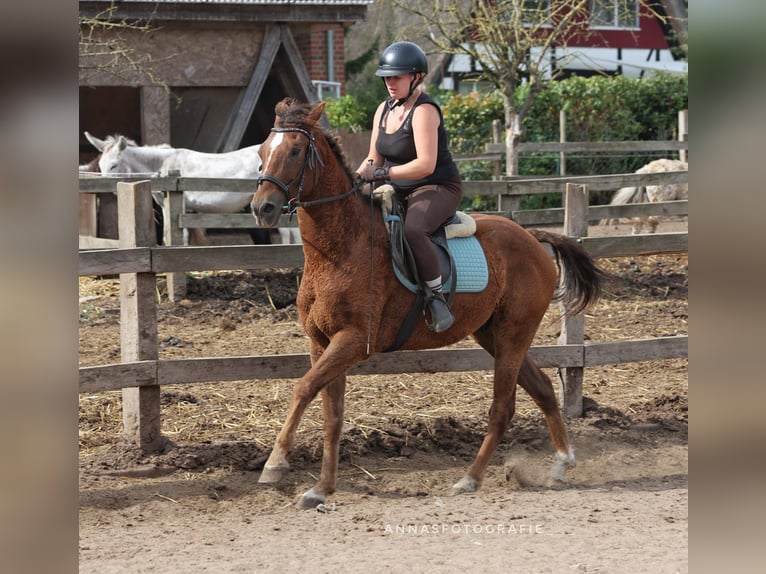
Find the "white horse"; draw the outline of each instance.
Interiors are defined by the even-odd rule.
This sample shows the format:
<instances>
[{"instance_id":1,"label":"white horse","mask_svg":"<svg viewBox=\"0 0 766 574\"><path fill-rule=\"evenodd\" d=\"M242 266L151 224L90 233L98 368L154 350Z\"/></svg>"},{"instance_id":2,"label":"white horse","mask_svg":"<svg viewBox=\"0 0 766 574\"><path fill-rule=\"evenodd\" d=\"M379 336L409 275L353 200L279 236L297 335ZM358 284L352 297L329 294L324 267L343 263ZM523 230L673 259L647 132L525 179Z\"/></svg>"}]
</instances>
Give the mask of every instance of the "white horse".
<instances>
[{"instance_id":1,"label":"white horse","mask_svg":"<svg viewBox=\"0 0 766 574\"><path fill-rule=\"evenodd\" d=\"M197 177L255 179L260 175L261 161L258 151L260 146L256 145L225 153L206 153L183 148L174 148L166 144L141 146L122 135L109 136L103 141L85 131L86 139L102 153L98 163L101 174L163 176L176 171L183 177ZM253 192L211 191L188 191L184 193L185 210L203 213L237 213L243 211L253 197ZM283 243L301 243L298 227L278 229Z\"/></svg>"},{"instance_id":2,"label":"white horse","mask_svg":"<svg viewBox=\"0 0 766 574\"><path fill-rule=\"evenodd\" d=\"M624 205L632 203L659 202L688 199L688 183L679 183L620 188L611 199L610 205ZM688 171L688 163L683 161L671 159L657 159L636 170L637 174L655 173L671 171ZM640 233L645 224L648 229L649 233L654 233L658 225L658 218L654 216L643 218L633 218L632 234ZM610 219L606 222L613 225L618 220Z\"/></svg>"}]
</instances>

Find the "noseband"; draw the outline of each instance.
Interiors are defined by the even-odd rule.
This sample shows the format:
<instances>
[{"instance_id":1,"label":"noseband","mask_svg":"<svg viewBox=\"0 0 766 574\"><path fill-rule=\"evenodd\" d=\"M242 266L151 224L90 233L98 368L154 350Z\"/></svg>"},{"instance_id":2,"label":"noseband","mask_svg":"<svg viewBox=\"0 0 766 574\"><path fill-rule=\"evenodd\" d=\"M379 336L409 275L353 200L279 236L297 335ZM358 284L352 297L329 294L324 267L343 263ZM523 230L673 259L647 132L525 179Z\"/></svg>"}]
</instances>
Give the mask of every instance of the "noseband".
<instances>
[{"instance_id":1,"label":"noseband","mask_svg":"<svg viewBox=\"0 0 766 574\"><path fill-rule=\"evenodd\" d=\"M298 127L291 127L279 128L275 127L270 130L277 133L296 132L305 135L309 142L303 164L300 170L293 179L286 183L271 174L262 174L256 180L256 188L264 181L272 182L284 193L288 200L287 210L289 215L293 215L298 207L305 207L342 199L356 193L356 188L352 186L351 190L341 195L322 198L311 201L299 201L300 195L303 189L307 167L313 171L315 179L317 175L316 164L325 167L315 145L315 137L313 133ZM291 195L290 188L299 178L300 180L295 196Z\"/></svg>"}]
</instances>

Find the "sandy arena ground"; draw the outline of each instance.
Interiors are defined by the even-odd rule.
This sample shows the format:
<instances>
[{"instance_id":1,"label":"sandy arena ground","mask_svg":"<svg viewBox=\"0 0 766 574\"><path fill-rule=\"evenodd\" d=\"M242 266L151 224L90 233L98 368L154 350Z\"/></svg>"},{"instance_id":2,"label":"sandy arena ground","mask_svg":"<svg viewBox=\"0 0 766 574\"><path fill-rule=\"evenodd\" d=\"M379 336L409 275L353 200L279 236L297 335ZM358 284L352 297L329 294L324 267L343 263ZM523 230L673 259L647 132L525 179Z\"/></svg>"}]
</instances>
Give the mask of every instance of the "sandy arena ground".
<instances>
[{"instance_id":1,"label":"sandy arena ground","mask_svg":"<svg viewBox=\"0 0 766 574\"><path fill-rule=\"evenodd\" d=\"M481 372L352 377L348 385L339 488L319 512L294 509L296 498L316 481L321 458L321 408L313 404L300 427L290 473L280 487L258 485L259 472L285 414L294 380L245 381L163 387L163 432L168 441L165 453L145 458L121 441L120 392L80 394L80 572L109 573L243 572L468 572L472 571L587 572L646 574L688 572L688 372L686 359L596 367L585 371L586 417L567 422L578 464L568 472L568 486L552 488L544 484L553 453L542 414L525 394L520 394L514 419L491 464L482 489L473 495L449 496L450 486L462 476L482 440L491 391L491 372ZM295 313L296 273L286 269L267 273L236 272L192 274L187 300L171 305L160 289L160 358L293 353L307 352L308 344ZM687 254L599 260L617 279L586 317L586 336L593 342L687 334L688 304ZM113 278L80 278L80 366L119 362L119 284ZM553 344L559 324L545 319L535 344Z\"/></svg>"}]
</instances>

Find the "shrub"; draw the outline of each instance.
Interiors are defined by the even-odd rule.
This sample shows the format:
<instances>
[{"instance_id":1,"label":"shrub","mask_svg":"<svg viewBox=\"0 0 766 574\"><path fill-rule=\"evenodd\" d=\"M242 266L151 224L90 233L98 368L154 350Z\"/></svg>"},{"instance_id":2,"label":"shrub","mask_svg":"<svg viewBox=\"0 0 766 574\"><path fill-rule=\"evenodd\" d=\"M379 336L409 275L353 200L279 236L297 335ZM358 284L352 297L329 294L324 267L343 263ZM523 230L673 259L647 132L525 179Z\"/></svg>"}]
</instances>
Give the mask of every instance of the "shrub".
<instances>
[{"instance_id":1,"label":"shrub","mask_svg":"<svg viewBox=\"0 0 766 574\"><path fill-rule=\"evenodd\" d=\"M559 111L566 110L567 141L675 140L678 110L688 108L688 77L658 74L648 79L631 79L623 77L575 77L546 84L523 121L522 141L531 142L559 141ZM492 138L491 125L493 119L504 120L501 96L494 92L489 94L459 94L441 95L445 121L453 153L479 153ZM596 152L566 155L566 173L576 175L631 172L659 156L654 154ZM523 175L553 175L559 173L559 153L525 153L519 157L519 172ZM491 179L490 162L460 162L460 168L464 179ZM560 194L531 196L522 198L522 208L536 208L560 206ZM515 92L516 103L519 108L528 96L529 86L523 85ZM592 203L608 202L608 197L593 194ZM474 199L474 205L483 201Z\"/></svg>"},{"instance_id":2,"label":"shrub","mask_svg":"<svg viewBox=\"0 0 766 574\"><path fill-rule=\"evenodd\" d=\"M325 108L324 110L330 124L334 128L345 128L352 132L358 132L363 131L363 126L367 124L368 119L364 110L358 106L356 98L350 95L346 95L339 98L329 98L325 99Z\"/></svg>"}]
</instances>

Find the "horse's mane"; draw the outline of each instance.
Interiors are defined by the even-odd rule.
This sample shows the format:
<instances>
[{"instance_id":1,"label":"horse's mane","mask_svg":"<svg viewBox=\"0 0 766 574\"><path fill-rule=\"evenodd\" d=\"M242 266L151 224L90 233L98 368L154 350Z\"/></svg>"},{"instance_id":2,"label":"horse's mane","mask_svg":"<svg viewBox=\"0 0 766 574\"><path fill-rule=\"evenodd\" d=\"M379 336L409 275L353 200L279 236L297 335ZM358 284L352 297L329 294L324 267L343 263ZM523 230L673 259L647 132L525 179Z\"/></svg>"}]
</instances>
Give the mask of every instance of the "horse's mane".
<instances>
[{"instance_id":1,"label":"horse's mane","mask_svg":"<svg viewBox=\"0 0 766 574\"><path fill-rule=\"evenodd\" d=\"M288 125L302 128L311 131L314 127L318 128L321 133L328 143L332 152L350 179L353 179L353 174L341 145L340 138L336 133L321 126L309 119L308 115L312 108L311 104L298 102L297 100L290 98L285 98L276 109L276 114L281 120L281 125Z\"/></svg>"}]
</instances>

